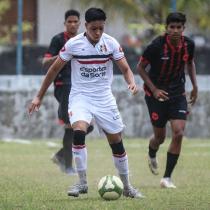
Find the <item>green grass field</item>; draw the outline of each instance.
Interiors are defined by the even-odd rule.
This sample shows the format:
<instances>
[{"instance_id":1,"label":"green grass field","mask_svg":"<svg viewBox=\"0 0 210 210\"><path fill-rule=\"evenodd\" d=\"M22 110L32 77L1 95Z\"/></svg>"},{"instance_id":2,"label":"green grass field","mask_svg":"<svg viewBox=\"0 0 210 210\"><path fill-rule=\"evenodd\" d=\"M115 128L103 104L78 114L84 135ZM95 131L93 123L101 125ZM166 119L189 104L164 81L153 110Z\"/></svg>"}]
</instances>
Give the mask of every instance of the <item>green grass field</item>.
<instances>
[{"instance_id":1,"label":"green grass field","mask_svg":"<svg viewBox=\"0 0 210 210\"><path fill-rule=\"evenodd\" d=\"M149 170L147 164L147 147L148 141L144 140L136 140L126 139L124 142L129 158L131 176L131 180L134 186L139 188L146 198L142 199L130 199L122 197L115 201L105 201L100 198L97 189L97 183L102 176L110 174L116 174L112 161L111 152L106 140L92 140L88 139L87 143L88 151L88 171L89 191L88 195L83 195L78 198L72 198L65 195L69 185L74 184L77 179L77 176L69 176L62 173L58 170L57 166L51 163L50 157L58 148L49 148L45 141L33 141L32 144L26 144L8 143L0 141L0 209L5 210L102 210L210 210L210 140L191 140L185 139L183 145L182 153L175 171L173 175L173 180L177 187L175 190L164 189L160 189L159 184L161 176L164 172L167 147L170 141L166 141L159 151L158 156L160 167L160 175L156 176L152 175Z\"/></svg>"}]
</instances>

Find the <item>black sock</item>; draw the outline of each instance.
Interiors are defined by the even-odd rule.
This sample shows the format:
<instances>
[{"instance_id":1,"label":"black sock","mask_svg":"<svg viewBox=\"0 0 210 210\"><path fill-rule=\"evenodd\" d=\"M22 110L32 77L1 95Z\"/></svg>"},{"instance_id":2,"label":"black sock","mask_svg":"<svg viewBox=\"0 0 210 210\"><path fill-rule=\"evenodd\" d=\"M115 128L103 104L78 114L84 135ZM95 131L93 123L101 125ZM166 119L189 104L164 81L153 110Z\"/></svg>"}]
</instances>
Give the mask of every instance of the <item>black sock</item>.
<instances>
[{"instance_id":1,"label":"black sock","mask_svg":"<svg viewBox=\"0 0 210 210\"><path fill-rule=\"evenodd\" d=\"M65 132L63 138L63 143L64 159L66 168L71 167L72 167L72 150L73 134L73 129L68 129L70 128L66 129L65 128Z\"/></svg>"},{"instance_id":2,"label":"black sock","mask_svg":"<svg viewBox=\"0 0 210 210\"><path fill-rule=\"evenodd\" d=\"M167 155L166 169L165 172L164 177L171 177L171 175L174 169L176 164L179 157L179 154L173 154L168 152Z\"/></svg>"},{"instance_id":3,"label":"black sock","mask_svg":"<svg viewBox=\"0 0 210 210\"><path fill-rule=\"evenodd\" d=\"M156 157L156 152L157 154L158 149L154 149L149 146L149 157L154 158Z\"/></svg>"}]
</instances>

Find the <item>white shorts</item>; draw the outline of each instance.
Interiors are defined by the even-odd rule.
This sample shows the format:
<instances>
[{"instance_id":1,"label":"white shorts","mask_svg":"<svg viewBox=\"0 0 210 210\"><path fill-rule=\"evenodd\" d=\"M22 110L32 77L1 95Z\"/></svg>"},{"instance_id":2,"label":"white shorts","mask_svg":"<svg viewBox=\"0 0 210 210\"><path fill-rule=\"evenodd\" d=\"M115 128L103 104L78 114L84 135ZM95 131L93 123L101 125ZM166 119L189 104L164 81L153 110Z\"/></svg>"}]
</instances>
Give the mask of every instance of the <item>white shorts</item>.
<instances>
[{"instance_id":1,"label":"white shorts","mask_svg":"<svg viewBox=\"0 0 210 210\"><path fill-rule=\"evenodd\" d=\"M109 103L108 104L106 99L103 104L103 101L99 103L85 96L81 95L77 95L72 97L70 95L69 102L69 110L68 108L70 123L72 124L78 121L84 121L90 124L90 122L94 119L99 128L106 132L110 134L115 134L120 132L123 130L124 126L123 122L116 103L115 98L111 95L109 99Z\"/></svg>"}]
</instances>

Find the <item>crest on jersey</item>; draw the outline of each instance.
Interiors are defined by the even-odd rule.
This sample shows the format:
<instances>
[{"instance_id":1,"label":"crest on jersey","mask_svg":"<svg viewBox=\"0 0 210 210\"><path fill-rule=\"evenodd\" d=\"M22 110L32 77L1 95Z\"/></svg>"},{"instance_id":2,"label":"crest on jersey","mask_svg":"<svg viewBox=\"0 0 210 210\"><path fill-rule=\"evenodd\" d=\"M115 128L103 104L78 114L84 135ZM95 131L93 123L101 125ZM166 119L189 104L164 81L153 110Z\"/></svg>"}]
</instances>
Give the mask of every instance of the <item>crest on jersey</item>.
<instances>
[{"instance_id":1,"label":"crest on jersey","mask_svg":"<svg viewBox=\"0 0 210 210\"><path fill-rule=\"evenodd\" d=\"M101 45L100 46L100 51L103 52L107 52L107 48L105 44Z\"/></svg>"}]
</instances>

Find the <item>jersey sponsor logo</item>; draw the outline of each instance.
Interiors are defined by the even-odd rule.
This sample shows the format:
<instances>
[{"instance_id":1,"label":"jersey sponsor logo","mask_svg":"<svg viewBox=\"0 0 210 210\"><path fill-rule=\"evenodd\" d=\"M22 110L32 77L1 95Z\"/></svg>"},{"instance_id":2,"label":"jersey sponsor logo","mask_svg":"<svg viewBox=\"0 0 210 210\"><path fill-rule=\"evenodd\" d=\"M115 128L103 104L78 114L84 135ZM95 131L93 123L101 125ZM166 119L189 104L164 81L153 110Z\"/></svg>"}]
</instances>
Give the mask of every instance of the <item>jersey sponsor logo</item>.
<instances>
[{"instance_id":1,"label":"jersey sponsor logo","mask_svg":"<svg viewBox=\"0 0 210 210\"><path fill-rule=\"evenodd\" d=\"M169 57L161 57L162 60L169 60Z\"/></svg>"},{"instance_id":2,"label":"jersey sponsor logo","mask_svg":"<svg viewBox=\"0 0 210 210\"><path fill-rule=\"evenodd\" d=\"M84 78L92 79L93 78L101 77L105 77L106 73L106 69L105 65L104 67L100 67L100 66L97 68L92 67L94 68L81 67L80 69L81 75Z\"/></svg>"},{"instance_id":3,"label":"jersey sponsor logo","mask_svg":"<svg viewBox=\"0 0 210 210\"><path fill-rule=\"evenodd\" d=\"M152 112L151 116L152 120L156 121L160 118L159 117L158 113L154 112Z\"/></svg>"}]
</instances>

